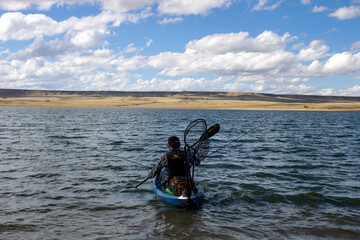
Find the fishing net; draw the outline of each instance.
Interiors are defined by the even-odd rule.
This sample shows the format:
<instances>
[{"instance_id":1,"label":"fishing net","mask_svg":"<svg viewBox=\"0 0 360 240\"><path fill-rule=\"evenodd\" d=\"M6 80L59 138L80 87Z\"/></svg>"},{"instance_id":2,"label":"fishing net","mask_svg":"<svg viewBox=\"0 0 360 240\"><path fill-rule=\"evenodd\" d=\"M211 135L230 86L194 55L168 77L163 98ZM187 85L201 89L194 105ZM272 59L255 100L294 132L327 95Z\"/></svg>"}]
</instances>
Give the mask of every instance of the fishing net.
<instances>
[{"instance_id":1,"label":"fishing net","mask_svg":"<svg viewBox=\"0 0 360 240\"><path fill-rule=\"evenodd\" d=\"M203 119L197 119L190 123L186 129L184 133L184 141L186 148L187 154L190 159L191 164L192 163L197 162L203 161L201 160L205 159L208 154L209 150L209 144L206 121Z\"/></svg>"}]
</instances>

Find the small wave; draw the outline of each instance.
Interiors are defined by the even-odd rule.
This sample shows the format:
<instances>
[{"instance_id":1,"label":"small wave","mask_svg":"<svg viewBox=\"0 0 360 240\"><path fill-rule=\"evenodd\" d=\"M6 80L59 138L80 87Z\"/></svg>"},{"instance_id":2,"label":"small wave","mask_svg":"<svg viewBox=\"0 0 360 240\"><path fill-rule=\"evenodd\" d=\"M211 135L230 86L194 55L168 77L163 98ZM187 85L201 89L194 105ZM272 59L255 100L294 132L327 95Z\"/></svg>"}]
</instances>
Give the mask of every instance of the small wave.
<instances>
[{"instance_id":1,"label":"small wave","mask_svg":"<svg viewBox=\"0 0 360 240\"><path fill-rule=\"evenodd\" d=\"M95 212L100 211L111 211L121 209L127 208L123 206L116 206L112 205L110 206L101 206L91 207L81 209L83 210L87 210Z\"/></svg>"},{"instance_id":2,"label":"small wave","mask_svg":"<svg viewBox=\"0 0 360 240\"><path fill-rule=\"evenodd\" d=\"M58 139L62 139L60 140L65 139L63 140L68 139L82 139L87 137L81 136L72 136L56 135L52 135L54 136L49 136L49 138Z\"/></svg>"},{"instance_id":3,"label":"small wave","mask_svg":"<svg viewBox=\"0 0 360 240\"><path fill-rule=\"evenodd\" d=\"M319 178L314 175L310 175L302 174L295 170L293 171L291 171L287 173L283 173L284 176L295 178L297 179L309 181L310 180L316 180Z\"/></svg>"},{"instance_id":4,"label":"small wave","mask_svg":"<svg viewBox=\"0 0 360 240\"><path fill-rule=\"evenodd\" d=\"M223 205L228 205L234 202L236 202L236 199L230 196L224 196L220 197L216 197L219 198L219 203Z\"/></svg>"},{"instance_id":5,"label":"small wave","mask_svg":"<svg viewBox=\"0 0 360 240\"><path fill-rule=\"evenodd\" d=\"M59 196L61 195L57 196L48 196L44 197L45 199L56 200L61 200L65 198L65 196Z\"/></svg>"},{"instance_id":6,"label":"small wave","mask_svg":"<svg viewBox=\"0 0 360 240\"><path fill-rule=\"evenodd\" d=\"M279 176L277 175L265 172L258 172L252 175L254 175L254 176L262 178L278 178Z\"/></svg>"},{"instance_id":7,"label":"small wave","mask_svg":"<svg viewBox=\"0 0 360 240\"><path fill-rule=\"evenodd\" d=\"M74 131L75 132L80 131L84 131L84 129L76 127L72 128L69 128L69 131Z\"/></svg>"},{"instance_id":8,"label":"small wave","mask_svg":"<svg viewBox=\"0 0 360 240\"><path fill-rule=\"evenodd\" d=\"M225 163L223 164L202 164L201 166L202 168L219 169L246 169L244 168L246 167L242 166L235 164L229 164L231 163L227 164Z\"/></svg>"},{"instance_id":9,"label":"small wave","mask_svg":"<svg viewBox=\"0 0 360 240\"><path fill-rule=\"evenodd\" d=\"M36 231L36 225L28 224L15 224L11 223L7 224L6 223L4 224L0 224L0 232L15 231L24 231L31 232Z\"/></svg>"},{"instance_id":10,"label":"small wave","mask_svg":"<svg viewBox=\"0 0 360 240\"><path fill-rule=\"evenodd\" d=\"M345 153L339 152L334 154L331 156L337 158L343 157L346 157L347 155Z\"/></svg>"},{"instance_id":11,"label":"small wave","mask_svg":"<svg viewBox=\"0 0 360 240\"><path fill-rule=\"evenodd\" d=\"M306 154L309 153L317 152L317 150L313 148L306 147L302 147L296 146L298 147L294 147L287 149L286 153L291 154L306 153Z\"/></svg>"},{"instance_id":12,"label":"small wave","mask_svg":"<svg viewBox=\"0 0 360 240\"><path fill-rule=\"evenodd\" d=\"M265 190L264 188L258 185L254 184L241 183L240 186L243 188L251 190L256 190L260 189Z\"/></svg>"},{"instance_id":13,"label":"small wave","mask_svg":"<svg viewBox=\"0 0 360 240\"><path fill-rule=\"evenodd\" d=\"M343 135L339 135L333 136L336 138L348 138L353 137L353 135L347 134L341 134Z\"/></svg>"},{"instance_id":14,"label":"small wave","mask_svg":"<svg viewBox=\"0 0 360 240\"><path fill-rule=\"evenodd\" d=\"M98 177L90 178L86 178L83 177L78 179L79 181L80 182L91 182L96 183L100 182L99 183L108 181L109 180L108 178Z\"/></svg>"},{"instance_id":15,"label":"small wave","mask_svg":"<svg viewBox=\"0 0 360 240\"><path fill-rule=\"evenodd\" d=\"M44 192L25 192L17 193L16 196L19 197L26 198L30 198L38 195L42 193L47 193L43 191Z\"/></svg>"},{"instance_id":16,"label":"small wave","mask_svg":"<svg viewBox=\"0 0 360 240\"><path fill-rule=\"evenodd\" d=\"M359 230L354 229L349 229L338 227L315 227L305 230L311 235L316 236L316 238L311 237L307 239L359 239ZM306 239L308 238L303 238Z\"/></svg>"},{"instance_id":17,"label":"small wave","mask_svg":"<svg viewBox=\"0 0 360 240\"><path fill-rule=\"evenodd\" d=\"M6 176L0 178L3 180L16 180L17 178Z\"/></svg>"},{"instance_id":18,"label":"small wave","mask_svg":"<svg viewBox=\"0 0 360 240\"><path fill-rule=\"evenodd\" d=\"M124 141L114 141L110 143L107 145L117 146L121 145L125 143Z\"/></svg>"},{"instance_id":19,"label":"small wave","mask_svg":"<svg viewBox=\"0 0 360 240\"><path fill-rule=\"evenodd\" d=\"M296 204L315 204L328 203L339 206L358 207L360 207L360 199L358 198L339 197L335 197L325 196L321 194L313 192L309 192L307 193L302 193L294 195L288 195L284 196L290 201Z\"/></svg>"},{"instance_id":20,"label":"small wave","mask_svg":"<svg viewBox=\"0 0 360 240\"><path fill-rule=\"evenodd\" d=\"M331 204L336 206L356 208L360 207L360 198L340 197L328 196L318 193L314 192L310 192L295 194L291 194L277 193L270 189L266 189L260 186L251 184L241 184L241 186L251 190L252 191L247 190L246 191L233 188L231 192L223 193L217 193L213 194L212 198L215 198L220 204L229 205L236 203L241 199L249 203L254 203L258 204L267 203L273 204L280 203L302 205L307 205L316 206L326 204Z\"/></svg>"},{"instance_id":21,"label":"small wave","mask_svg":"<svg viewBox=\"0 0 360 240\"><path fill-rule=\"evenodd\" d=\"M260 148L256 148L252 151L255 152L262 152L260 153L265 152L269 152L278 153L282 151L276 148L268 147L262 147Z\"/></svg>"},{"instance_id":22,"label":"small wave","mask_svg":"<svg viewBox=\"0 0 360 240\"><path fill-rule=\"evenodd\" d=\"M249 203L255 203L256 201L256 199L251 197L251 196L245 193L244 193L241 195L241 199Z\"/></svg>"},{"instance_id":23,"label":"small wave","mask_svg":"<svg viewBox=\"0 0 360 240\"><path fill-rule=\"evenodd\" d=\"M277 168L288 169L301 169L305 170L310 169L329 168L331 168L331 166L320 164L311 164L307 163L309 164L296 164L292 165L280 166Z\"/></svg>"},{"instance_id":24,"label":"small wave","mask_svg":"<svg viewBox=\"0 0 360 240\"><path fill-rule=\"evenodd\" d=\"M41 173L37 174L30 175L27 177L34 178L50 178L57 177L61 176L61 174L53 173Z\"/></svg>"},{"instance_id":25,"label":"small wave","mask_svg":"<svg viewBox=\"0 0 360 240\"><path fill-rule=\"evenodd\" d=\"M126 169L126 167L124 166L118 166L108 165L103 168L105 169L110 169L116 171L125 171Z\"/></svg>"},{"instance_id":26,"label":"small wave","mask_svg":"<svg viewBox=\"0 0 360 240\"><path fill-rule=\"evenodd\" d=\"M279 194L269 194L271 195L266 195L260 198L262 202L263 201L270 203L284 203L288 202L286 198L283 195Z\"/></svg>"},{"instance_id":27,"label":"small wave","mask_svg":"<svg viewBox=\"0 0 360 240\"><path fill-rule=\"evenodd\" d=\"M145 150L145 149L137 147L128 147L124 148L125 151L132 152L141 152Z\"/></svg>"},{"instance_id":28,"label":"small wave","mask_svg":"<svg viewBox=\"0 0 360 240\"><path fill-rule=\"evenodd\" d=\"M1 170L0 173L11 173L16 172L19 170L17 169L10 169L8 170Z\"/></svg>"}]
</instances>

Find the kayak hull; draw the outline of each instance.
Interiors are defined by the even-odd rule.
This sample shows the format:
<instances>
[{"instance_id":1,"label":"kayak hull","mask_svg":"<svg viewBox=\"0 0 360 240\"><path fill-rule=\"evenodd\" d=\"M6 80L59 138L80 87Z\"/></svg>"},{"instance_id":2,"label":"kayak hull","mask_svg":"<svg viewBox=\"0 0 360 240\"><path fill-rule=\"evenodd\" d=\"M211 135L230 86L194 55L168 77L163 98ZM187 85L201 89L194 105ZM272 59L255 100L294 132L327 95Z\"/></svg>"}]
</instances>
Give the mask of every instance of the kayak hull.
<instances>
[{"instance_id":1,"label":"kayak hull","mask_svg":"<svg viewBox=\"0 0 360 240\"><path fill-rule=\"evenodd\" d=\"M204 192L201 186L197 183L195 183L195 185L197 189L198 190L196 194L191 196L189 200L187 196L178 196L169 194L163 191L160 186L154 178L153 183L153 189L155 197L164 203L168 205L179 207L199 206L202 202L204 199Z\"/></svg>"}]
</instances>

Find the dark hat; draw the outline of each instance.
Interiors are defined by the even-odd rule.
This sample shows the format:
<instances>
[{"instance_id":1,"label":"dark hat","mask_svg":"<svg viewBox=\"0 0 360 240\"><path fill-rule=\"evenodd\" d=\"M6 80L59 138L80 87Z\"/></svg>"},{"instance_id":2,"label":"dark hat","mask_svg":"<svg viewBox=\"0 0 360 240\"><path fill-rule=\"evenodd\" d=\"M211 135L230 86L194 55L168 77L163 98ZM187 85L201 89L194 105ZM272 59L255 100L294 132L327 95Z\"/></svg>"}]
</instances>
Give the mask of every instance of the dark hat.
<instances>
[{"instance_id":1,"label":"dark hat","mask_svg":"<svg viewBox=\"0 0 360 240\"><path fill-rule=\"evenodd\" d=\"M175 148L179 148L181 144L180 145L180 141L178 137L176 136L170 136L168 139L168 143L171 147L177 149Z\"/></svg>"}]
</instances>

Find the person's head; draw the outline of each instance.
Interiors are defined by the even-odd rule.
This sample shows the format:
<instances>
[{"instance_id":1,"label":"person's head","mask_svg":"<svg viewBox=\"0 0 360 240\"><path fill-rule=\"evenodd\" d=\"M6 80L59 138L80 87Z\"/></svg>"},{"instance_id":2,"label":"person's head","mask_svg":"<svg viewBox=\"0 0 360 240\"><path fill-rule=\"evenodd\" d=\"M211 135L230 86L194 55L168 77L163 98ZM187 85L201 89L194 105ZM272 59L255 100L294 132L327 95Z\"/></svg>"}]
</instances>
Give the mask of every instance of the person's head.
<instances>
[{"instance_id":1,"label":"person's head","mask_svg":"<svg viewBox=\"0 0 360 240\"><path fill-rule=\"evenodd\" d=\"M180 145L180 141L178 137L176 136L170 136L168 139L168 146L175 149L179 148L181 144Z\"/></svg>"}]
</instances>

